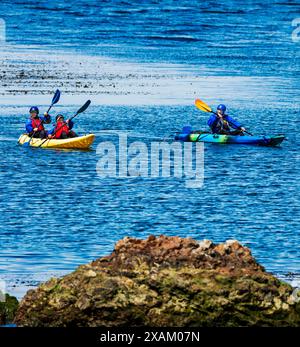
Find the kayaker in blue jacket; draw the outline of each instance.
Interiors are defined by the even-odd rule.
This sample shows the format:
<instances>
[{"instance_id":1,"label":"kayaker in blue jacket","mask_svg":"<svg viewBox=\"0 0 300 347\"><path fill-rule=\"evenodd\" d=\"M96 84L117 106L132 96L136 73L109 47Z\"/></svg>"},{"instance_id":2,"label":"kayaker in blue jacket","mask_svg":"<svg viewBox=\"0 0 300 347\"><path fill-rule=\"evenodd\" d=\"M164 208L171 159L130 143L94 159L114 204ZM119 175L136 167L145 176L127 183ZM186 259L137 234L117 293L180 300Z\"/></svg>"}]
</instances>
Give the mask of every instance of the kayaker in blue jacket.
<instances>
[{"instance_id":1,"label":"kayaker in blue jacket","mask_svg":"<svg viewBox=\"0 0 300 347\"><path fill-rule=\"evenodd\" d=\"M71 120L64 121L64 116L60 114L56 116L56 123L54 127L51 131L49 131L48 137L51 138L60 139L64 139L76 137L78 136L72 129L75 123Z\"/></svg>"},{"instance_id":2,"label":"kayaker in blue jacket","mask_svg":"<svg viewBox=\"0 0 300 347\"><path fill-rule=\"evenodd\" d=\"M31 106L29 113L30 113L30 117L26 122L26 123L25 127L27 132L30 137L39 138L46 138L48 134L46 130L45 129L43 124L47 124L51 123L51 117L48 113L44 113L44 116L39 117L39 111L38 107L34 106L32 108Z\"/></svg>"},{"instance_id":3,"label":"kayaker in blue jacket","mask_svg":"<svg viewBox=\"0 0 300 347\"><path fill-rule=\"evenodd\" d=\"M220 104L217 108L217 114L212 114L207 123L211 129L214 134L238 135L243 135L243 133L246 129L237 121L228 115L225 115L226 110L226 106L222 104ZM232 127L235 130L231 130Z\"/></svg>"}]
</instances>

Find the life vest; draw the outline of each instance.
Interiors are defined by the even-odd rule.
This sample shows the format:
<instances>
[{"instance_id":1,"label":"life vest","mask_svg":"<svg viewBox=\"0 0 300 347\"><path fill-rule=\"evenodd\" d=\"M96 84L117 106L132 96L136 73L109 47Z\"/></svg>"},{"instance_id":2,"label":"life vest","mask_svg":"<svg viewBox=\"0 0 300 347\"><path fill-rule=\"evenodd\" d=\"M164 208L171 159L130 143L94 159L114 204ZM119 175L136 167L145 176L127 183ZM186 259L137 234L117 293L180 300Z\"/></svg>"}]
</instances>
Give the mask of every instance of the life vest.
<instances>
[{"instance_id":1,"label":"life vest","mask_svg":"<svg viewBox=\"0 0 300 347\"><path fill-rule=\"evenodd\" d=\"M224 130L229 131L230 129L228 121L223 118L224 119L219 119L218 125L217 126L220 130Z\"/></svg>"},{"instance_id":2,"label":"life vest","mask_svg":"<svg viewBox=\"0 0 300 347\"><path fill-rule=\"evenodd\" d=\"M37 130L40 131L44 130L44 128L42 120L39 118L35 118L31 120L31 124L33 129L35 128L39 129Z\"/></svg>"},{"instance_id":3,"label":"life vest","mask_svg":"<svg viewBox=\"0 0 300 347\"><path fill-rule=\"evenodd\" d=\"M57 122L56 125L54 132L55 134L55 138L59 139L61 136L63 132L67 134L68 135L70 130L67 124L63 122Z\"/></svg>"}]
</instances>

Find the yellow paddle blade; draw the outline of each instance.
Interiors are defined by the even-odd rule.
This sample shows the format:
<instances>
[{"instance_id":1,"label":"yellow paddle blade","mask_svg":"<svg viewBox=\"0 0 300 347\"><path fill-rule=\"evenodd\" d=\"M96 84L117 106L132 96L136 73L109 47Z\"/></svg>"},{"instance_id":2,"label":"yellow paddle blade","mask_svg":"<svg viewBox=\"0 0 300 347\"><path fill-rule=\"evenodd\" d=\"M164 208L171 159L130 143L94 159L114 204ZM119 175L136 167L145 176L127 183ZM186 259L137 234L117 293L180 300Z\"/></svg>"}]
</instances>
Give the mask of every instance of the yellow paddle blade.
<instances>
[{"instance_id":1,"label":"yellow paddle blade","mask_svg":"<svg viewBox=\"0 0 300 347\"><path fill-rule=\"evenodd\" d=\"M205 112L212 112L212 109L204 102L199 99L196 99L195 102L195 106L201 110Z\"/></svg>"}]
</instances>

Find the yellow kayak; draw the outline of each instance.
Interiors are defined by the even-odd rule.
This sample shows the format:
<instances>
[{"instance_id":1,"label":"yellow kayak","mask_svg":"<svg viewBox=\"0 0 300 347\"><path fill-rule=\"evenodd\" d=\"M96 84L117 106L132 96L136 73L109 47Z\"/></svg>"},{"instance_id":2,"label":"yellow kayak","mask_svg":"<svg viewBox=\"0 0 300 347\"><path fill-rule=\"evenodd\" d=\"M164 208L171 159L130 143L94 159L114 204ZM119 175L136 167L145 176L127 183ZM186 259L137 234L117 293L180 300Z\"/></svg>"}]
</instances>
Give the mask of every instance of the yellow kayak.
<instances>
[{"instance_id":1,"label":"yellow kayak","mask_svg":"<svg viewBox=\"0 0 300 347\"><path fill-rule=\"evenodd\" d=\"M91 134L83 136L73 138L63 139L48 139L46 142L45 139L33 138L30 140L30 137L26 134L24 134L19 137L18 143L22 145L28 142L31 141L30 142L30 146L35 147L39 147L42 143L44 144L40 147L43 148L50 148L73 149L88 149L92 144L94 142L95 136L94 134Z\"/></svg>"}]
</instances>

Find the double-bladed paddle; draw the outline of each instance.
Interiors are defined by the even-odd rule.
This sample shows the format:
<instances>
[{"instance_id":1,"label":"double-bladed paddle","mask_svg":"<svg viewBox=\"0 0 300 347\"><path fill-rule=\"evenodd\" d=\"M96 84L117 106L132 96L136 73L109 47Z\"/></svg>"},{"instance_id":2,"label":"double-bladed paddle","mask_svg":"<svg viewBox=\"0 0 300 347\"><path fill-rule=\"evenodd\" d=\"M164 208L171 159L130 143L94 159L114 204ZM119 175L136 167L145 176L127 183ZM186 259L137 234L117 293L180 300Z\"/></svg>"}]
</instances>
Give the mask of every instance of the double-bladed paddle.
<instances>
[{"instance_id":1,"label":"double-bladed paddle","mask_svg":"<svg viewBox=\"0 0 300 347\"><path fill-rule=\"evenodd\" d=\"M57 89L53 97L52 102L47 111L47 115L48 114L53 106L59 101L60 97L61 94L59 90ZM37 131L34 131L30 138L30 139L27 143L23 144L26 146L30 146L31 141L34 136L36 132ZM43 124L43 121L42 122Z\"/></svg>"},{"instance_id":2,"label":"double-bladed paddle","mask_svg":"<svg viewBox=\"0 0 300 347\"><path fill-rule=\"evenodd\" d=\"M89 99L76 113L76 114L69 119L69 121L73 119L78 115L81 113L82 113L90 106L91 102ZM63 126L67 124L65 121L64 124L55 131L52 136L54 137L57 132L63 128ZM52 138L48 139L47 139L42 142L38 147L40 147L47 141L51 141Z\"/></svg>"},{"instance_id":3,"label":"double-bladed paddle","mask_svg":"<svg viewBox=\"0 0 300 347\"><path fill-rule=\"evenodd\" d=\"M217 113L213 111L211 107L204 102L199 99L196 99L195 102L195 106L199 109L205 112L212 113L216 115L217 115ZM244 132L250 135L251 136L253 136L253 134L245 130ZM225 116L227 116L226 114Z\"/></svg>"}]
</instances>

